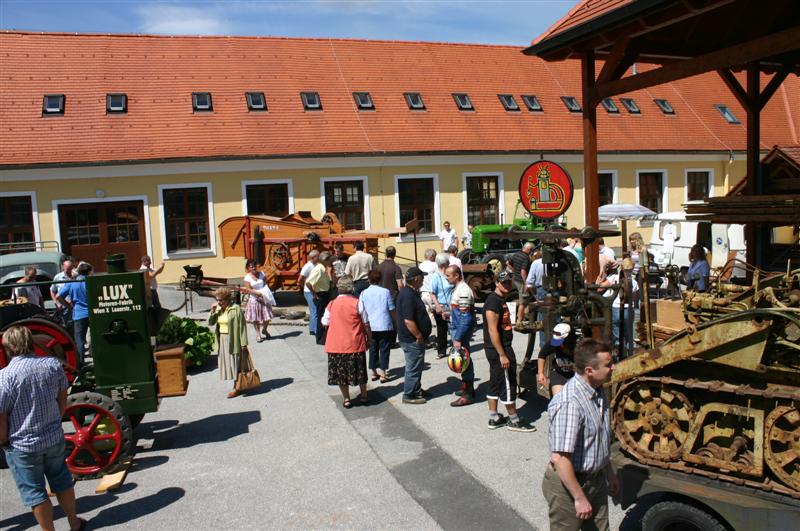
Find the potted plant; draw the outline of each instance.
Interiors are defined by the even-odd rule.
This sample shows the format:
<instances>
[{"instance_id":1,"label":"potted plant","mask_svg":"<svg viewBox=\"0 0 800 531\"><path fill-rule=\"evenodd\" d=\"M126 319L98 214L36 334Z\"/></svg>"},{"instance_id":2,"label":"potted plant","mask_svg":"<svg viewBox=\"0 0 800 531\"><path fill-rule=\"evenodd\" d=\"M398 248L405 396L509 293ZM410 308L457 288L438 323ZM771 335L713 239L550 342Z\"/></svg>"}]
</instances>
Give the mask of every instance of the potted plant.
<instances>
[{"instance_id":1,"label":"potted plant","mask_svg":"<svg viewBox=\"0 0 800 531\"><path fill-rule=\"evenodd\" d=\"M171 315L163 324L158 336L158 343L163 344L185 344L184 357L187 366L202 366L210 356L215 340L214 334L208 327L200 325L192 318L182 318Z\"/></svg>"}]
</instances>

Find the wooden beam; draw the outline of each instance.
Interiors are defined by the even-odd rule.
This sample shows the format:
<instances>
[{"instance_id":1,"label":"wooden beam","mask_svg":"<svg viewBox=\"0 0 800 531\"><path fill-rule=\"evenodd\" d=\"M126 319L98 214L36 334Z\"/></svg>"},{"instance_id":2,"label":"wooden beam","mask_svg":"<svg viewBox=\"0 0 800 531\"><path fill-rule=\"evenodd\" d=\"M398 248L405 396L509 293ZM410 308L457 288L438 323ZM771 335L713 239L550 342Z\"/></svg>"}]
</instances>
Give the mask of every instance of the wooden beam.
<instances>
[{"instance_id":1,"label":"wooden beam","mask_svg":"<svg viewBox=\"0 0 800 531\"><path fill-rule=\"evenodd\" d=\"M800 25L789 29L726 48L705 54L633 76L596 85L592 96L597 102L604 98L626 93L716 70L737 66L780 54L800 50Z\"/></svg>"},{"instance_id":2,"label":"wooden beam","mask_svg":"<svg viewBox=\"0 0 800 531\"><path fill-rule=\"evenodd\" d=\"M775 73L760 95L757 104L759 111L762 110L786 78L791 71L788 65L786 68Z\"/></svg>"},{"instance_id":3,"label":"wooden beam","mask_svg":"<svg viewBox=\"0 0 800 531\"><path fill-rule=\"evenodd\" d=\"M760 70L757 62L752 62L747 65L746 77L746 88L748 100L755 103L747 107L746 138L747 157L746 162L746 182L744 194L748 196L752 196L763 192L760 176L760 110L757 106L760 93ZM767 243L761 240L760 235L761 230L752 224L746 224L745 229L746 255L748 263L757 267L762 266L761 262Z\"/></svg>"},{"instance_id":4,"label":"wooden beam","mask_svg":"<svg viewBox=\"0 0 800 531\"><path fill-rule=\"evenodd\" d=\"M585 204L585 221L588 226L599 229L599 185L597 173L598 166L597 145L597 120L596 107L599 100L593 100L591 96L595 86L595 56L593 51L586 51L581 60L583 108L583 139L584 151L583 155ZM585 276L588 283L594 283L599 274L599 247L596 241L585 248L586 271Z\"/></svg>"},{"instance_id":5,"label":"wooden beam","mask_svg":"<svg viewBox=\"0 0 800 531\"><path fill-rule=\"evenodd\" d=\"M635 60L638 55L638 53L629 49L630 43L629 39L625 38L617 41L606 59L602 69L597 79L596 83L604 83L613 80L620 79Z\"/></svg>"},{"instance_id":6,"label":"wooden beam","mask_svg":"<svg viewBox=\"0 0 800 531\"><path fill-rule=\"evenodd\" d=\"M745 110L749 110L752 106L745 89L743 88L734 75L729 69L725 68L716 71Z\"/></svg>"}]
</instances>

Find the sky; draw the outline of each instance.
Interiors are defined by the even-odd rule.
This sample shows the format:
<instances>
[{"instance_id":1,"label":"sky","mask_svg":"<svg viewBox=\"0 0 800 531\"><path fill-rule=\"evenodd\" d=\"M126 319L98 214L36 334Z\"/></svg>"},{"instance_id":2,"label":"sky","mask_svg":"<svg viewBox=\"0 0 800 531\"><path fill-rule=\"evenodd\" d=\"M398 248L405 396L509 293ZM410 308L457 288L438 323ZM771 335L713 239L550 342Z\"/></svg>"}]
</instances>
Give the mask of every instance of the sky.
<instances>
[{"instance_id":1,"label":"sky","mask_svg":"<svg viewBox=\"0 0 800 531\"><path fill-rule=\"evenodd\" d=\"M525 46L565 14L578 0L228 0L142 0L61 0L0 0L0 29L55 32L126 33L189 35L230 35L347 38L501 44Z\"/></svg>"}]
</instances>

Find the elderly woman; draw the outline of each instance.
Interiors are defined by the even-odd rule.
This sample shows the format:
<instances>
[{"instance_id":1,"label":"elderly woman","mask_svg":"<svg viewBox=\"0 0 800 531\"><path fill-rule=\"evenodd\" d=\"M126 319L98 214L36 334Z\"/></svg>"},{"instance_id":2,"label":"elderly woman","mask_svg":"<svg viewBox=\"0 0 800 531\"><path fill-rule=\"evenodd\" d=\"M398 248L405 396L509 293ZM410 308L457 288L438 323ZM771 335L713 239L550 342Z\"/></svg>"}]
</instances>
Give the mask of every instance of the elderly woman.
<instances>
[{"instance_id":1,"label":"elderly woman","mask_svg":"<svg viewBox=\"0 0 800 531\"><path fill-rule=\"evenodd\" d=\"M243 361L248 365L250 358L247 348L248 344L245 317L241 307L233 302L233 291L226 287L219 287L214 293L216 301L212 306L208 322L210 326L215 326L218 348L218 363L221 380L234 380L234 387L228 394L228 398L235 398L239 393L235 388L236 377L239 372L250 370L248 366L242 366Z\"/></svg>"},{"instance_id":2,"label":"elderly woman","mask_svg":"<svg viewBox=\"0 0 800 531\"><path fill-rule=\"evenodd\" d=\"M367 391L367 372L365 352L370 342L370 332L368 315L359 299L353 295L353 278L346 275L339 279L337 286L339 295L326 306L320 323L328 328L325 343L325 350L328 355L328 385L339 385L343 400L343 407L349 409L352 405L349 386L360 386L359 400L363 405L369 402Z\"/></svg>"},{"instance_id":3,"label":"elderly woman","mask_svg":"<svg viewBox=\"0 0 800 531\"><path fill-rule=\"evenodd\" d=\"M690 250L689 256L690 264L687 274L687 284L689 289L702 292L708 290L708 279L710 275L710 267L706 257L706 253L704 247L699 244L695 244Z\"/></svg>"},{"instance_id":4,"label":"elderly woman","mask_svg":"<svg viewBox=\"0 0 800 531\"><path fill-rule=\"evenodd\" d=\"M241 291L250 295L245 309L245 318L247 322L253 324L256 334L256 341L260 343L265 339L270 339L271 337L267 330L270 321L273 317L272 305L270 295L271 293L268 288L265 291L266 283L266 278L263 272L258 271L258 267L254 260L248 259L246 262L246 274L244 278L246 285L241 288ZM262 339L262 331L264 336Z\"/></svg>"}]
</instances>

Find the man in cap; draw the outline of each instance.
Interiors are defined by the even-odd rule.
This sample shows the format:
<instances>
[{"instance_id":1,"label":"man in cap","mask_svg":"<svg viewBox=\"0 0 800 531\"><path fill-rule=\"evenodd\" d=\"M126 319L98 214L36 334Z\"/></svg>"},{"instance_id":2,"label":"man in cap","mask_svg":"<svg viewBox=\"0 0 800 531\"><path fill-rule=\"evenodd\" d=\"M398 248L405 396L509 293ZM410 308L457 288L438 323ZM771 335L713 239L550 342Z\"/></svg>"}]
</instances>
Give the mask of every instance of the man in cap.
<instances>
[{"instance_id":1,"label":"man in cap","mask_svg":"<svg viewBox=\"0 0 800 531\"><path fill-rule=\"evenodd\" d=\"M399 291L396 302L396 313L398 340L405 356L405 373L402 403L413 404L422 404L426 403L421 384L421 376L424 364L425 343L431 332L432 327L424 304L421 299L419 291L423 282L425 273L416 266L411 266L405 274L405 284Z\"/></svg>"},{"instance_id":2,"label":"man in cap","mask_svg":"<svg viewBox=\"0 0 800 531\"><path fill-rule=\"evenodd\" d=\"M574 374L574 368L573 353L576 340L576 335L572 333L571 325L564 323L559 323L554 327L550 341L542 347L539 353L537 362L538 368L537 383L543 387L550 386L552 397L557 394ZM550 355L554 356L549 374L545 374L545 362Z\"/></svg>"},{"instance_id":3,"label":"man in cap","mask_svg":"<svg viewBox=\"0 0 800 531\"><path fill-rule=\"evenodd\" d=\"M505 425L509 431L532 432L537 429L519 418L516 409L517 374L515 354L512 347L513 335L510 314L505 298L512 289L512 278L510 272L503 270L495 278L496 288L487 298L484 304L484 321L483 328L486 357L490 366L490 377L487 397L490 418L488 424L488 429L496 429ZM507 417L497 413L498 402L502 402L508 413Z\"/></svg>"}]
</instances>

